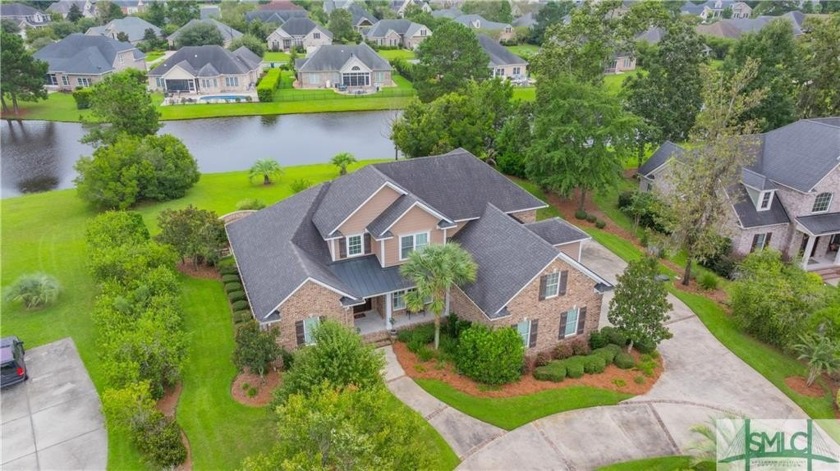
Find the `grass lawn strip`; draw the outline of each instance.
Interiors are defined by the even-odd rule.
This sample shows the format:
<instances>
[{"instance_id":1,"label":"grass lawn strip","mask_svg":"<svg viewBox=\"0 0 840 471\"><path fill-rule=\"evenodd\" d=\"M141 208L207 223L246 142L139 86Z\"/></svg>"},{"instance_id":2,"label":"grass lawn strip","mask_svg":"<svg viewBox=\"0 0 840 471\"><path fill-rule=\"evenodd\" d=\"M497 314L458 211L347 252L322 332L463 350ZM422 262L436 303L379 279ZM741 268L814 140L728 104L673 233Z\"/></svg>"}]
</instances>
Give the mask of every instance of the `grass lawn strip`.
<instances>
[{"instance_id":1,"label":"grass lawn strip","mask_svg":"<svg viewBox=\"0 0 840 471\"><path fill-rule=\"evenodd\" d=\"M611 465L599 468L598 471L673 471L691 469L691 457L685 456L666 456L618 463Z\"/></svg>"},{"instance_id":2,"label":"grass lawn strip","mask_svg":"<svg viewBox=\"0 0 840 471\"><path fill-rule=\"evenodd\" d=\"M506 430L512 430L540 418L566 411L597 406L614 405L629 398L633 395L619 393L596 388L577 386L547 390L528 395L502 398L486 398L473 396L457 390L442 381L429 379L416 379L417 384L430 394L454 408L468 415Z\"/></svg>"}]
</instances>

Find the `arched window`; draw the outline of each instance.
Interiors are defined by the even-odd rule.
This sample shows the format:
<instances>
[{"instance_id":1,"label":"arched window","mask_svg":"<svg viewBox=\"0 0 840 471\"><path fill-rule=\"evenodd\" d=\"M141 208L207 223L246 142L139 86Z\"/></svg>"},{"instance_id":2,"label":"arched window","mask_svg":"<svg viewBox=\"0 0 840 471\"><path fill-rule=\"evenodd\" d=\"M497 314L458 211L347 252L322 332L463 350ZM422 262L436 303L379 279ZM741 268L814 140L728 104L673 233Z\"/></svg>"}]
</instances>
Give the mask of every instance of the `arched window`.
<instances>
[{"instance_id":1,"label":"arched window","mask_svg":"<svg viewBox=\"0 0 840 471\"><path fill-rule=\"evenodd\" d=\"M353 71L359 71L361 70L359 66L354 66L350 69Z\"/></svg>"}]
</instances>

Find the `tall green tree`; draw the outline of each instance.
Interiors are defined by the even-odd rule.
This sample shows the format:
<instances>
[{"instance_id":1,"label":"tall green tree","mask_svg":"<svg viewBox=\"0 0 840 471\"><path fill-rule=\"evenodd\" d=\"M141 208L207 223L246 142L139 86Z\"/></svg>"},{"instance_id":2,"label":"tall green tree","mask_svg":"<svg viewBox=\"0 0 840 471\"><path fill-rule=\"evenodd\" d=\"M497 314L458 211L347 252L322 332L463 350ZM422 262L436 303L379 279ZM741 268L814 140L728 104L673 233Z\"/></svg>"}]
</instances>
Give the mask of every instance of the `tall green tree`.
<instances>
[{"instance_id":1,"label":"tall green tree","mask_svg":"<svg viewBox=\"0 0 840 471\"><path fill-rule=\"evenodd\" d=\"M124 14L118 4L108 1L97 2L97 9L99 20L101 24L106 24L112 20L124 18Z\"/></svg>"},{"instance_id":2,"label":"tall green tree","mask_svg":"<svg viewBox=\"0 0 840 471\"><path fill-rule=\"evenodd\" d=\"M804 78L798 102L798 115L804 118L840 115L840 89L837 85L840 81L840 14L835 14L827 18L807 18L805 23L806 29L810 32L801 38Z\"/></svg>"},{"instance_id":3,"label":"tall green tree","mask_svg":"<svg viewBox=\"0 0 840 471\"><path fill-rule=\"evenodd\" d=\"M224 46L224 39L220 31L214 24L206 23L196 23L183 29L175 40L177 48L188 46L198 46L213 45Z\"/></svg>"},{"instance_id":4,"label":"tall green tree","mask_svg":"<svg viewBox=\"0 0 840 471\"><path fill-rule=\"evenodd\" d=\"M534 103L525 101L520 101L510 116L504 123L496 138L494 159L498 170L505 174L526 178L526 157L532 141L532 133L531 126L533 119Z\"/></svg>"},{"instance_id":5,"label":"tall green tree","mask_svg":"<svg viewBox=\"0 0 840 471\"><path fill-rule=\"evenodd\" d=\"M702 87L700 68L705 61L702 51L704 43L692 27L682 22L674 22L669 27L662 41L645 58L645 66L647 73L638 72L625 80L622 90L628 110L641 118L646 126L637 139L639 160L641 161L647 145L669 140L679 142L686 140L702 104Z\"/></svg>"},{"instance_id":6,"label":"tall green tree","mask_svg":"<svg viewBox=\"0 0 840 471\"><path fill-rule=\"evenodd\" d=\"M630 340L628 351L632 348L634 343L640 343L658 345L661 341L672 337L665 324L670 318L668 312L672 309L672 305L667 301L667 291L665 285L656 279L658 263L656 259L651 257L646 257L641 259L629 262L623 273L617 277L618 283L615 289L615 294L609 305L608 319L611 324L624 331Z\"/></svg>"},{"instance_id":7,"label":"tall green tree","mask_svg":"<svg viewBox=\"0 0 840 471\"><path fill-rule=\"evenodd\" d=\"M530 42L537 44L543 43L545 33L548 27L557 24L561 24L566 16L570 14L574 7L574 3L570 0L562 0L560 1L554 1L546 3L539 11L536 15L536 23L531 30Z\"/></svg>"},{"instance_id":8,"label":"tall green tree","mask_svg":"<svg viewBox=\"0 0 840 471\"><path fill-rule=\"evenodd\" d=\"M728 77L706 65L702 68L704 109L698 114L691 138L691 150L679 165L672 165L673 189L668 196L668 202L672 210L673 240L688 256L682 283L688 285L694 260L703 261L719 252L719 235L726 232L725 226L727 213L720 208L729 208L731 203L725 190L738 183L742 167L750 162L757 141L746 136L754 131L755 123L743 121L743 115L761 102L764 96L764 90L746 91L756 76L759 64L750 59L741 70Z\"/></svg>"},{"instance_id":9,"label":"tall green tree","mask_svg":"<svg viewBox=\"0 0 840 471\"><path fill-rule=\"evenodd\" d=\"M239 31L246 32L248 25L246 15L249 11L256 9L258 5L254 2L241 2L237 0L223 0L220 4L220 21Z\"/></svg>"},{"instance_id":10,"label":"tall green tree","mask_svg":"<svg viewBox=\"0 0 840 471\"><path fill-rule=\"evenodd\" d=\"M489 58L480 45L476 36L468 27L455 22L447 22L439 27L432 36L421 43L416 52L418 63L415 67L415 86L420 100L427 103L444 94L462 90L470 80L481 81L490 77Z\"/></svg>"},{"instance_id":11,"label":"tall green tree","mask_svg":"<svg viewBox=\"0 0 840 471\"><path fill-rule=\"evenodd\" d=\"M329 18L328 28L333 34L336 40L346 42L351 41L355 38L355 33L353 29L352 19L352 15L348 10L337 8L330 13Z\"/></svg>"},{"instance_id":12,"label":"tall green tree","mask_svg":"<svg viewBox=\"0 0 840 471\"><path fill-rule=\"evenodd\" d=\"M412 311L417 312L427 309L433 313L435 328L435 349L439 348L440 328L440 319L443 313L449 313L450 293L453 286L469 283L475 281L478 267L469 253L454 242L443 244L432 245L410 253L408 261L400 267L400 274L415 285L415 289L407 293L405 297L406 307Z\"/></svg>"},{"instance_id":13,"label":"tall green tree","mask_svg":"<svg viewBox=\"0 0 840 471\"><path fill-rule=\"evenodd\" d=\"M66 19L71 22L75 23L84 16L80 9L76 3L73 3L68 11Z\"/></svg>"},{"instance_id":14,"label":"tall green tree","mask_svg":"<svg viewBox=\"0 0 840 471\"><path fill-rule=\"evenodd\" d=\"M178 0L180 1L166 3L167 11L167 17L168 23L174 24L178 26L182 26L194 19L199 19L200 13L198 2L194 0Z\"/></svg>"},{"instance_id":15,"label":"tall green tree","mask_svg":"<svg viewBox=\"0 0 840 471\"><path fill-rule=\"evenodd\" d=\"M259 57L264 55L266 48L266 44L265 40L262 40L255 36L249 34L245 34L232 41L228 48L229 50L234 51L241 47L245 47Z\"/></svg>"},{"instance_id":16,"label":"tall green tree","mask_svg":"<svg viewBox=\"0 0 840 471\"><path fill-rule=\"evenodd\" d=\"M273 362L280 356L282 349L277 343L278 329L269 328L264 330L254 321L250 321L236 329L236 346L233 356L233 362L242 372L247 368L253 373L258 373L262 379L267 369L269 364Z\"/></svg>"},{"instance_id":17,"label":"tall green tree","mask_svg":"<svg viewBox=\"0 0 840 471\"><path fill-rule=\"evenodd\" d=\"M159 114L148 92L144 74L130 69L110 74L104 80L92 86L93 91L90 98L90 117L83 122L88 132L81 141L95 145L113 143L120 134L141 137L155 134L160 129Z\"/></svg>"},{"instance_id":18,"label":"tall green tree","mask_svg":"<svg viewBox=\"0 0 840 471\"><path fill-rule=\"evenodd\" d=\"M743 35L728 57L723 69L730 74L744 67L745 63L751 59L759 64L756 77L744 91L748 93L760 89L766 89L763 101L743 114L742 120L755 121L761 131L769 131L793 122L796 118L796 104L803 77L802 53L794 38L791 22L784 19L776 19L757 32Z\"/></svg>"},{"instance_id":19,"label":"tall green tree","mask_svg":"<svg viewBox=\"0 0 840 471\"><path fill-rule=\"evenodd\" d=\"M619 99L609 94L602 86L584 82L568 74L550 78L543 78L538 82L532 143L528 153L526 172L531 179L543 187L568 197L576 187L580 189L579 209L583 209L587 191L606 189L615 185L620 180L623 169L623 158L632 154L636 130L641 122L638 118L623 109Z\"/></svg>"},{"instance_id":20,"label":"tall green tree","mask_svg":"<svg viewBox=\"0 0 840 471\"><path fill-rule=\"evenodd\" d=\"M4 113L10 112L6 99L7 94L12 102L12 113L19 114L19 106L18 101L35 101L48 98L44 85L44 78L48 70L48 63L36 59L26 49L20 36L3 31L0 35L2 46L0 53L0 93L0 99Z\"/></svg>"},{"instance_id":21,"label":"tall green tree","mask_svg":"<svg viewBox=\"0 0 840 471\"><path fill-rule=\"evenodd\" d=\"M181 210L165 209L158 215L158 225L161 231L155 238L158 242L170 245L183 259L190 259L195 266L201 263L214 264L219 260L222 249L225 247L227 240L223 223L215 212L208 210L203 210L190 205Z\"/></svg>"},{"instance_id":22,"label":"tall green tree","mask_svg":"<svg viewBox=\"0 0 840 471\"><path fill-rule=\"evenodd\" d=\"M163 2L150 2L142 15L144 19L155 26L162 27L166 24L166 4Z\"/></svg>"}]
</instances>

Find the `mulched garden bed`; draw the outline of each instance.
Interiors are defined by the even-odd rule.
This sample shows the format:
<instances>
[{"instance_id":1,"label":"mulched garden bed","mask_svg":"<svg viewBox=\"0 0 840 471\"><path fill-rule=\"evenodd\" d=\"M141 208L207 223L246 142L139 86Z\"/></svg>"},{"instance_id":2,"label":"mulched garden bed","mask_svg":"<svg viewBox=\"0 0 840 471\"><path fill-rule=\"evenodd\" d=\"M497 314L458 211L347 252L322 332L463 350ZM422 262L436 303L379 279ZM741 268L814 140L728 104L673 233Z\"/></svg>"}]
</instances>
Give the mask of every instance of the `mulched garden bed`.
<instances>
[{"instance_id":1,"label":"mulched garden bed","mask_svg":"<svg viewBox=\"0 0 840 471\"><path fill-rule=\"evenodd\" d=\"M201 265L194 265L193 263L181 261L177 265L178 271L188 276L196 278L216 280L220 280L221 278L217 268L213 266Z\"/></svg>"},{"instance_id":2,"label":"mulched garden bed","mask_svg":"<svg viewBox=\"0 0 840 471\"><path fill-rule=\"evenodd\" d=\"M164 415L170 418L174 418L179 398L183 387L181 383L178 384L165 390L164 395L157 403L156 406ZM188 438L182 429L181 431L181 440L185 447L187 454L187 458L182 464L175 468L176 471L188 471L192 470L192 458L190 444Z\"/></svg>"},{"instance_id":3,"label":"mulched garden bed","mask_svg":"<svg viewBox=\"0 0 840 471\"><path fill-rule=\"evenodd\" d=\"M269 404L273 398L273 391L280 385L281 379L281 375L279 371L275 369L271 369L262 379L259 375L247 371L239 374L235 379L231 387L231 394L236 401L244 405L255 407L263 407ZM257 390L256 396L248 396L248 390L252 387ZM248 387L244 387L247 383Z\"/></svg>"},{"instance_id":4,"label":"mulched garden bed","mask_svg":"<svg viewBox=\"0 0 840 471\"><path fill-rule=\"evenodd\" d=\"M822 397L825 393L823 387L816 381L810 386L808 386L806 378L799 376L785 377L785 384L799 394L810 397Z\"/></svg>"},{"instance_id":5,"label":"mulched garden bed","mask_svg":"<svg viewBox=\"0 0 840 471\"><path fill-rule=\"evenodd\" d=\"M657 358L657 365L652 377L645 377L640 371L620 369L614 365L609 365L604 373L592 375L588 374L576 379L567 378L561 382L538 381L531 374L523 375L519 381L498 387L492 387L478 383L456 372L452 364L448 362L439 362L435 359L424 362L420 361L415 354L408 350L407 345L402 342L396 342L393 346L397 359L405 371L406 375L414 379L433 379L443 381L458 390L473 396L494 398L518 396L532 394L544 390L564 388L574 386L586 386L635 395L643 394L649 391L660 376L663 370L662 358ZM640 376L644 377L644 383L638 385L634 379ZM634 350L632 354L637 361L641 355ZM624 386L617 386L616 383L623 381Z\"/></svg>"}]
</instances>

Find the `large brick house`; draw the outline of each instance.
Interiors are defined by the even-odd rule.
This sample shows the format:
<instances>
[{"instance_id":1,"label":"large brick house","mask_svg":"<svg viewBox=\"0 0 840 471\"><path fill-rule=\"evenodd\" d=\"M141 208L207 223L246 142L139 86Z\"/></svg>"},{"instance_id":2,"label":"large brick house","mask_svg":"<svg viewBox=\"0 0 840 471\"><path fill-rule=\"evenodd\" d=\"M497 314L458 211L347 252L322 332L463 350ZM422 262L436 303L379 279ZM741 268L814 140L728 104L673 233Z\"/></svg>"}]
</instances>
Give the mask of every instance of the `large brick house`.
<instances>
[{"instance_id":1,"label":"large brick house","mask_svg":"<svg viewBox=\"0 0 840 471\"><path fill-rule=\"evenodd\" d=\"M740 183L727 191L731 206L722 209L729 215L728 230L734 252L744 254L768 246L779 250L808 270L822 270L840 267L840 198L836 198L840 192L840 117L801 120L778 129L755 136L755 145L750 146L754 155L751 164L742 169ZM639 170L641 191L655 190L666 194L673 190L668 180L671 166L683 159L690 158L690 151L666 141Z\"/></svg>"},{"instance_id":2,"label":"large brick house","mask_svg":"<svg viewBox=\"0 0 840 471\"><path fill-rule=\"evenodd\" d=\"M71 91L81 87L87 87L101 81L109 74L130 68L146 71L145 55L137 49L134 45L104 36L91 36L74 33L35 52L34 58L48 62L48 70L45 78L47 90Z\"/></svg>"},{"instance_id":3,"label":"large brick house","mask_svg":"<svg viewBox=\"0 0 840 471\"><path fill-rule=\"evenodd\" d=\"M456 242L472 255L478 266L477 281L451 290L451 311L464 318L499 328L517 328L530 355L552 348L559 342L585 334L598 327L603 291L610 289L609 283L580 263L581 244L590 238L583 232L558 218L536 222L536 210L546 205L467 152L460 149L444 155L370 165L356 172L309 189L258 212L226 225L229 239L255 319L263 326L280 327L279 343L291 349L311 342L311 330L327 317L355 329L369 341L387 338L387 331L434 320L432 314L406 312L405 293L414 287L398 271L411 252L433 244Z\"/></svg>"},{"instance_id":4,"label":"large brick house","mask_svg":"<svg viewBox=\"0 0 840 471\"><path fill-rule=\"evenodd\" d=\"M305 51L310 52L321 46L332 44L333 34L322 26L318 25L308 18L304 17L294 17L285 22L272 32L267 38L267 43L269 50L288 52L295 48L302 47Z\"/></svg>"},{"instance_id":5,"label":"large brick house","mask_svg":"<svg viewBox=\"0 0 840 471\"><path fill-rule=\"evenodd\" d=\"M322 88L345 87L351 90L369 91L381 87L393 86L392 74L392 66L365 43L357 45L334 44L318 47L309 57L297 59L295 63L297 82L296 86L300 88Z\"/></svg>"}]
</instances>

